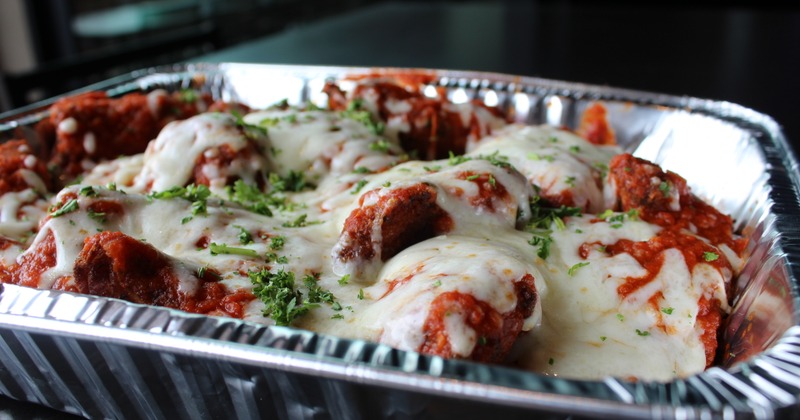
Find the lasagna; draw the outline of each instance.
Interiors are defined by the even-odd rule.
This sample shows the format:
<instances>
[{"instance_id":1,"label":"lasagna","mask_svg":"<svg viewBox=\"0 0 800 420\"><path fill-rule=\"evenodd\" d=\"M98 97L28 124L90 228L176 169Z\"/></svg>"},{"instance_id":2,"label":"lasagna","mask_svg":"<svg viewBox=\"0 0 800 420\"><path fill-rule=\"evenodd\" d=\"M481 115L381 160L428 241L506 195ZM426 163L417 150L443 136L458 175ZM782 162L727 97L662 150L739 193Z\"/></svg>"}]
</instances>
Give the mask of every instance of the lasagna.
<instances>
[{"instance_id":1,"label":"lasagna","mask_svg":"<svg viewBox=\"0 0 800 420\"><path fill-rule=\"evenodd\" d=\"M579 129L513 123L499 109L477 102L453 103L437 90L423 90L427 78L378 75L350 80L352 89L330 82L325 88L328 106L276 104L265 109L250 109L245 104L214 102L210 97L192 91L135 93L114 99L100 92L65 98L55 103L37 129L45 147L35 148L22 139L0 144L0 281L24 286L96 295L214 316L225 316L381 343L430 355L509 365L549 375L585 379L613 376L633 380L668 380L697 373L714 364L718 332L732 300L732 280L741 268L746 240L734 234L732 219L693 195L684 178L618 149L602 104L585 111Z\"/></svg>"}]
</instances>

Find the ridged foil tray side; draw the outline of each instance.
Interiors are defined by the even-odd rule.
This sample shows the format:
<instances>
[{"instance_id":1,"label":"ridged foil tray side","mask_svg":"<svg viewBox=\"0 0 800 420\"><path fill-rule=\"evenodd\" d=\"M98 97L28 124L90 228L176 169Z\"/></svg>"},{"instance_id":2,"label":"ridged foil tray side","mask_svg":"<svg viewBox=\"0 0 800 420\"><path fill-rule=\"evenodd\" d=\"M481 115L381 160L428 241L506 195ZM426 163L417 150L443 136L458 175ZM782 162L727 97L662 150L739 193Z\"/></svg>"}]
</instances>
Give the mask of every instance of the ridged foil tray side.
<instances>
[{"instance_id":1,"label":"ridged foil tray side","mask_svg":"<svg viewBox=\"0 0 800 420\"><path fill-rule=\"evenodd\" d=\"M767 116L734 104L516 76L431 70L454 100L477 98L503 106L519 121L576 127L583 109L597 99L609 108L609 116L621 146L686 177L695 192L734 217L737 228L751 238L746 266L737 281L738 297L723 332L722 365L692 377L667 383L633 382L609 378L603 381L565 380L502 367L425 356L371 343L336 338L297 330L189 314L101 298L5 285L0 296L0 394L89 417L208 418L231 417L340 418L475 416L622 417L707 418L735 416L765 418L800 414L800 338L797 265L800 261L800 208L798 166L777 124ZM308 100L322 105L321 87L327 78L372 71L376 69L222 64L201 64L144 70L91 87L119 95L133 91L198 87L224 99L236 99L260 108L287 97L292 104ZM36 141L31 125L43 116L48 102L0 115L0 140L23 136Z\"/></svg>"}]
</instances>

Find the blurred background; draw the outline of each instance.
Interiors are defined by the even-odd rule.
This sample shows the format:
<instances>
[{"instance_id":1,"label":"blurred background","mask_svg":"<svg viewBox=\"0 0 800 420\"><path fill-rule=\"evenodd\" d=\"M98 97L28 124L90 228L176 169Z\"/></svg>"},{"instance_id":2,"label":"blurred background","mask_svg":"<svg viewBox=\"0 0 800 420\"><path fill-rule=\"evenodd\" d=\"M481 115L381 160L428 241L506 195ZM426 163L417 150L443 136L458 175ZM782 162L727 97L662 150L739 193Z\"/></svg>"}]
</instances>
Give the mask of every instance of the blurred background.
<instances>
[{"instance_id":1,"label":"blurred background","mask_svg":"<svg viewBox=\"0 0 800 420\"><path fill-rule=\"evenodd\" d=\"M113 0L0 0L0 113L140 68L186 61L222 61L333 65L421 67L501 72L735 102L771 116L779 122L795 148L800 147L800 121L795 115L800 88L800 2L733 0L722 2L707 0L614 0L395 1L377 0L175 0L153 1Z\"/></svg>"},{"instance_id":2,"label":"blurred background","mask_svg":"<svg viewBox=\"0 0 800 420\"><path fill-rule=\"evenodd\" d=\"M0 3L0 72L3 82L0 92L0 109L6 110L62 93L116 75L140 68L183 61L251 39L279 32L287 28L370 4L372 0L173 0L151 1L113 0L5 0Z\"/></svg>"}]
</instances>

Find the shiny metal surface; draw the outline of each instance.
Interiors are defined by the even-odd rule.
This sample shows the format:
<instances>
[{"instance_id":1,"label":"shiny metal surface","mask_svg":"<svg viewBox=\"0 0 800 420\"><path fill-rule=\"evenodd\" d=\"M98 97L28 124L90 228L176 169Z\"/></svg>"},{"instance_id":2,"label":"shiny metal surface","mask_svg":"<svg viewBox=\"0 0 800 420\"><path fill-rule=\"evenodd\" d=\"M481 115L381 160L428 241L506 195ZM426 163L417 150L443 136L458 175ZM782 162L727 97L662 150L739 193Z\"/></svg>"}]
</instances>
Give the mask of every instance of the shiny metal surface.
<instances>
[{"instance_id":1,"label":"shiny metal surface","mask_svg":"<svg viewBox=\"0 0 800 420\"><path fill-rule=\"evenodd\" d=\"M5 285L0 296L0 394L89 417L209 418L228 417L351 418L503 415L523 418L535 414L556 418L573 415L599 417L771 417L800 414L800 330L798 310L798 264L800 260L800 208L798 166L781 131L771 118L735 104L588 85L488 73L436 71L438 82L454 100L477 98L505 107L517 121L576 126L583 109L594 101L603 101L621 146L686 177L694 192L733 216L738 230L750 238L747 264L737 280L737 296L733 310L724 327L719 366L691 378L665 383L633 382L611 378L601 381L565 380L502 367L425 356L370 343L335 338L298 330L188 314L108 299ZM293 104L308 100L324 105L321 87L327 78L375 71L368 69L230 64L201 64L144 70L90 88L108 90L113 96L135 91L199 87L222 99L236 99L258 109L286 98ZM0 140L22 135L35 142L34 130L27 128L42 116L46 102L0 116Z\"/></svg>"}]
</instances>

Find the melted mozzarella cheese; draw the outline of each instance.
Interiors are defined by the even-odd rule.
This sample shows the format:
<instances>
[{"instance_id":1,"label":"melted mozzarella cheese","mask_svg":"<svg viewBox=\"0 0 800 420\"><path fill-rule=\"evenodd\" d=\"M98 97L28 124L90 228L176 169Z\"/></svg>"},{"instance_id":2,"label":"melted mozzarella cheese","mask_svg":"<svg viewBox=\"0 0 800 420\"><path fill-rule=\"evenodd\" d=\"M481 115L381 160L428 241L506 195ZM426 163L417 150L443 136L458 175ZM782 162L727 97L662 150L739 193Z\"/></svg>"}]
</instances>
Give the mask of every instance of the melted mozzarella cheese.
<instances>
[{"instance_id":1,"label":"melted mozzarella cheese","mask_svg":"<svg viewBox=\"0 0 800 420\"><path fill-rule=\"evenodd\" d=\"M384 169L398 162L398 156L404 154L396 143L389 142L373 133L362 123L335 113L319 111L289 110L272 110L256 112L246 115L244 121L267 129L274 157L275 171L284 177L293 171L305 173L307 178L315 183L329 174L337 175L350 173L360 167L372 172Z\"/></svg>"},{"instance_id":2,"label":"melted mozzarella cheese","mask_svg":"<svg viewBox=\"0 0 800 420\"><path fill-rule=\"evenodd\" d=\"M701 297L727 302L724 285L732 274L701 262L690 271L679 250L665 249L663 267L650 283L622 299L617 289L628 278L645 276L648 272L629 254L608 255L597 246L580 255L583 244L612 244L621 240L648 241L660 232L659 226L627 219L618 226L587 216L567 218L564 230L553 223L549 258L540 258L529 234L520 230L531 217L532 183L551 195L570 193L576 204L595 213L604 209L614 186L598 182L603 168L619 149L592 145L568 132L550 127L510 126L478 142L472 140L467 161L402 162L402 152L396 142L375 135L363 123L324 111L270 110L247 115L244 122L266 128L266 132L245 136L233 117L210 113L168 125L142 154L99 164L83 180L90 185L118 184L125 192L96 187L97 196L83 196L79 185L67 188L59 195L77 195L78 210L45 221L30 250L52 233L57 247L57 264L42 275L39 287L49 288L60 278L71 275L85 239L101 230L118 231L147 242L172 258L181 293L191 294L199 286L193 272L206 265L218 271L229 290L253 289L246 272L267 268L273 273L284 270L295 274L295 287L308 297L303 278L312 275L317 286L333 294L339 306L324 304L293 321L294 326L338 336L384 342L402 349L418 350L425 337L423 329L434 298L450 290L473 296L503 314L516 306L514 283L528 273L534 277L538 299L532 315L525 320L513 354L518 364L545 374L579 378L600 378L610 375L660 380L697 373L705 367L704 348L695 319ZM369 205L386 194L423 182L437 190L437 205L454 220L452 232L414 244L386 261L376 260L373 277L347 279L330 252L344 245L341 233L346 219L360 205ZM222 144L240 151L252 141L264 155L237 157L228 168L204 167L205 175L214 179L232 171L252 185L255 172L303 173L318 186L310 191L287 194L290 206L274 209L272 218L251 212L228 200L220 185L212 186L215 195L207 200L207 215L192 215L192 203L184 199L153 199L142 194L188 184L199 158L215 158ZM0 197L0 235L30 233L45 213L33 189ZM454 354L468 357L479 338L460 314L445 319L445 329ZM493 211L472 202L482 191L477 183L464 178L463 174L487 174L507 191L507 199L492 198ZM87 210L98 199L121 203L125 214L98 219ZM210 253L208 242L253 250L257 257ZM246 309L245 320L273 324L263 313L264 303L255 299ZM395 133L410 129L411 121L391 118L386 129ZM490 122L493 117L466 106L459 108L465 124L476 114ZM26 202L41 210L26 222L17 217ZM411 107L406 101L389 101L385 104L392 112L403 113ZM725 246L720 251L737 266L734 252ZM241 232L252 234L253 243L240 243ZM66 119L58 128L63 131L75 130ZM285 237L285 245L276 248L271 239ZM670 309L669 314L652 305L655 295L661 307ZM0 262L9 266L8 252L0 254ZM376 245L382 240L380 230L371 237ZM156 108L159 94L150 95L151 105ZM498 127L482 122L487 132ZM303 215L306 223L292 223ZM285 258L277 262L269 253Z\"/></svg>"},{"instance_id":3,"label":"melted mozzarella cheese","mask_svg":"<svg viewBox=\"0 0 800 420\"><path fill-rule=\"evenodd\" d=\"M484 139L473 149L469 151L468 156L489 156L495 154L506 156L511 163L547 196L559 196L568 192L574 201L574 206L582 208L590 212L599 212L607 208L600 179L602 172L614 155L618 154L622 151L614 146L596 146L570 132L547 126L533 126L511 125L492 136Z\"/></svg>"},{"instance_id":4,"label":"melted mozzarella cheese","mask_svg":"<svg viewBox=\"0 0 800 420\"><path fill-rule=\"evenodd\" d=\"M651 239L661 229L648 223L628 220L620 225L597 221L592 217L570 218L565 229L554 231L550 257L545 262L549 294L543 304L544 315L541 329L520 345L530 350L521 355L521 363L530 369L556 376L599 379L607 375L648 380L668 380L674 377L684 377L704 370L706 361L705 349L701 336L703 330L695 324L701 297L720 300L726 310L725 279L721 273L708 264L699 263L691 273L679 250L669 249L663 251L664 264L650 282L624 298L617 291L628 278L644 277L648 272L627 252L613 256L597 250L590 252L584 261L578 252L582 244L612 244L622 239L639 242Z\"/></svg>"},{"instance_id":5,"label":"melted mozzarella cheese","mask_svg":"<svg viewBox=\"0 0 800 420\"><path fill-rule=\"evenodd\" d=\"M156 139L150 142L144 154L142 170L135 182L137 191L161 191L177 186L183 186L189 183L199 158L210 149L226 146L236 152L245 148L248 144L248 139L231 115L218 113L201 114L185 120L171 122L162 130ZM255 183L255 173L264 168L272 166L265 156L254 154L247 157L248 161L236 160L226 169L249 183ZM262 137L257 137L253 140L263 146L268 146L268 140ZM212 179L212 188L220 188L224 186L224 178L221 184L215 184Z\"/></svg>"}]
</instances>

